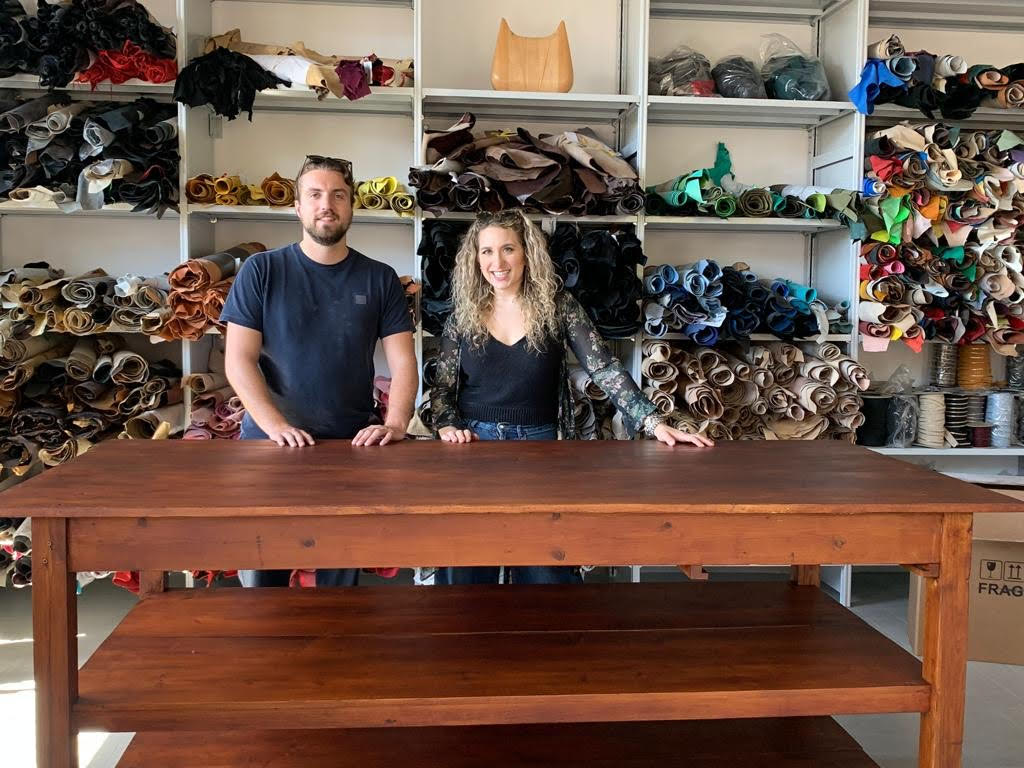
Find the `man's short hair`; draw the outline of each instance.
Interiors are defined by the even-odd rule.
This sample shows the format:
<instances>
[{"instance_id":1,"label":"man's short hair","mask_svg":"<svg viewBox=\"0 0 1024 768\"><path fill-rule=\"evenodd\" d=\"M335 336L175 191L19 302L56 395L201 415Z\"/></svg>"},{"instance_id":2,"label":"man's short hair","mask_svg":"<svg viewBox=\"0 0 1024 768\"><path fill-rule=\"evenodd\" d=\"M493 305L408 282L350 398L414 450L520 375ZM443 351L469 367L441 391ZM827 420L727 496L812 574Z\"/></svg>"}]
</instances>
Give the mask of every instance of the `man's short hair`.
<instances>
[{"instance_id":1,"label":"man's short hair","mask_svg":"<svg viewBox=\"0 0 1024 768\"><path fill-rule=\"evenodd\" d=\"M317 155L307 155L296 177L296 188L299 193L299 184L302 176L312 171L319 170L333 171L342 175L349 187L352 197L355 193L355 187L353 175L352 164L349 160Z\"/></svg>"}]
</instances>

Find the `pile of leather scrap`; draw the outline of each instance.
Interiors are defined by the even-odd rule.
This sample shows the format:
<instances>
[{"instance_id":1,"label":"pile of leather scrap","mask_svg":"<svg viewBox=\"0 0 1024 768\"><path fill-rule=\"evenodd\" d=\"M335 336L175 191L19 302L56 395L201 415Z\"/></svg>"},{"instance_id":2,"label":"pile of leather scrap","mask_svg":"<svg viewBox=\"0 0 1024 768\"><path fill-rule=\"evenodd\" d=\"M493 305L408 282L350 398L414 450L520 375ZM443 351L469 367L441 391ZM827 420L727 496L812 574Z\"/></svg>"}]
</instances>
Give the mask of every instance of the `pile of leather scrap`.
<instances>
[{"instance_id":1,"label":"pile of leather scrap","mask_svg":"<svg viewBox=\"0 0 1024 768\"><path fill-rule=\"evenodd\" d=\"M864 423L862 392L871 384L865 367L843 354L835 344L820 344L813 354L787 343L736 349L734 354L721 350L689 347L651 339L643 345L643 390L674 426L718 440L760 439L779 440L802 439L840 439L854 442L857 428Z\"/></svg>"},{"instance_id":2,"label":"pile of leather scrap","mask_svg":"<svg viewBox=\"0 0 1024 768\"><path fill-rule=\"evenodd\" d=\"M210 105L216 113L232 119L244 110L252 120L252 107L257 91L284 86L295 89L309 89L319 100L332 96L354 100L369 95L371 86L388 87L412 87L414 80L414 65L412 59L382 59L373 54L363 56L325 55L305 46L301 41L285 45L242 41L240 30L234 29L208 39L204 54L192 60L180 73L175 92L175 99L190 106Z\"/></svg>"},{"instance_id":3,"label":"pile of leather scrap","mask_svg":"<svg viewBox=\"0 0 1024 768\"><path fill-rule=\"evenodd\" d=\"M1024 140L1010 130L975 131L939 124L913 126L902 124L869 135L866 142L865 177L865 221L869 235L861 249L859 321L864 349L880 351L899 339L918 352L927 339L956 344L988 343L999 355L1017 356L1017 345L1024 343L1024 174Z\"/></svg>"},{"instance_id":4,"label":"pile of leather scrap","mask_svg":"<svg viewBox=\"0 0 1024 768\"><path fill-rule=\"evenodd\" d=\"M633 215L644 209L644 195L638 184L638 174L621 155L605 144L587 128L551 135L535 136L525 129L490 131L474 134L475 116L467 112L451 127L438 131L426 131L423 138L426 164L409 169L409 184L417 189L417 201L421 208L439 216L448 211L492 212L515 207L552 214L591 215Z\"/></svg>"}]
</instances>

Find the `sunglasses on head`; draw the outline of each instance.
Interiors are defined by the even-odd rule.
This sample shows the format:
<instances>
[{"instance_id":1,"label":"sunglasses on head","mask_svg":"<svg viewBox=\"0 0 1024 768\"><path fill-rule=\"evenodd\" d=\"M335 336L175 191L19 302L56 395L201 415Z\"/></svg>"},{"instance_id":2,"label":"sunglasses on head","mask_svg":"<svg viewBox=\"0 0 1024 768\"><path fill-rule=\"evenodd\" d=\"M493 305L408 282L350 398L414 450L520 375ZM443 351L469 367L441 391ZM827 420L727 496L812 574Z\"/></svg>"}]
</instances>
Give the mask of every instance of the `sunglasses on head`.
<instances>
[{"instance_id":1,"label":"sunglasses on head","mask_svg":"<svg viewBox=\"0 0 1024 768\"><path fill-rule=\"evenodd\" d=\"M312 154L305 157L304 166L314 165L321 166L340 172L350 183L352 180L352 164L349 160Z\"/></svg>"}]
</instances>

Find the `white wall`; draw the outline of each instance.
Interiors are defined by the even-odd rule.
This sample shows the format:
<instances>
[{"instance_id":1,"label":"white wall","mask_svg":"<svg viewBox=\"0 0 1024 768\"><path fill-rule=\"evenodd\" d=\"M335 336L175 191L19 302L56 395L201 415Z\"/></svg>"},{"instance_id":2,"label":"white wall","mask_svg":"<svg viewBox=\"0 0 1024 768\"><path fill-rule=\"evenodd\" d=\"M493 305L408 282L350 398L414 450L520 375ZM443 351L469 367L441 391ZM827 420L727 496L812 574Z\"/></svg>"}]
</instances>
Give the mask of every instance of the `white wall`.
<instances>
[{"instance_id":1,"label":"white wall","mask_svg":"<svg viewBox=\"0 0 1024 768\"><path fill-rule=\"evenodd\" d=\"M4 215L0 224L0 266L14 267L35 261L46 261L70 274L101 268L114 276L127 273L148 274L166 272L178 264L178 217L167 216L162 220L147 216L112 219L94 216L28 215ZM116 239L109 236L116 226Z\"/></svg>"},{"instance_id":2,"label":"white wall","mask_svg":"<svg viewBox=\"0 0 1024 768\"><path fill-rule=\"evenodd\" d=\"M288 113L257 111L251 124L244 116L232 121L222 120L222 137L213 143L214 168L206 172L241 174L246 182L259 185L263 178L276 171L287 178L294 178L307 154L317 154L351 159L355 178L360 180L383 175L394 175L404 184L414 158L412 142L413 131L412 122L408 118L308 113ZM192 175L200 169L190 169Z\"/></svg>"},{"instance_id":3,"label":"white wall","mask_svg":"<svg viewBox=\"0 0 1024 768\"><path fill-rule=\"evenodd\" d=\"M221 34L233 28L240 28L245 42L270 43L284 45L299 41L322 54L361 57L374 52L381 58L409 58L413 57L412 14L409 9L381 7L376 8L326 4L245 2L214 0L212 10L214 34Z\"/></svg>"}]
</instances>

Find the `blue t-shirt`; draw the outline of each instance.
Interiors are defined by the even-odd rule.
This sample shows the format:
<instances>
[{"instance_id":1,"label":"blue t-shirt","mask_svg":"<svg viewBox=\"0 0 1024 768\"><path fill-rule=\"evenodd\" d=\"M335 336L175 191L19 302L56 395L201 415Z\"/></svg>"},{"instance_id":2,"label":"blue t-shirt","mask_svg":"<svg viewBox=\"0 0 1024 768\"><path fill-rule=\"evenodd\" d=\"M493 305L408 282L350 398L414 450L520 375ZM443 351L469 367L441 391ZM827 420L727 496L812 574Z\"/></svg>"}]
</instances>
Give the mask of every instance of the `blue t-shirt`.
<instances>
[{"instance_id":1,"label":"blue t-shirt","mask_svg":"<svg viewBox=\"0 0 1024 768\"><path fill-rule=\"evenodd\" d=\"M231 288L220 320L260 331L264 338L259 363L274 402L289 423L320 439L350 438L373 420L374 349L379 338L414 330L402 288L395 270L352 249L341 263L325 266L308 258L297 244L253 255L244 262ZM241 428L246 437L264 436L247 414Z\"/></svg>"}]
</instances>

